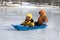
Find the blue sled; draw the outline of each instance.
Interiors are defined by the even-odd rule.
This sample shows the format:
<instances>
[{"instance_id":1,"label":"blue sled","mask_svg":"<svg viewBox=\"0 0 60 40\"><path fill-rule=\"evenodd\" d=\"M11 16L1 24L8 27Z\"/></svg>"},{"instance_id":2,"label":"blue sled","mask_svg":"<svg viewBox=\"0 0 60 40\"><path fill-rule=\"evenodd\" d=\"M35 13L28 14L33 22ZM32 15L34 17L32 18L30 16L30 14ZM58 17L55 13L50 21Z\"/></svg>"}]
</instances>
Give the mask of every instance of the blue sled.
<instances>
[{"instance_id":1,"label":"blue sled","mask_svg":"<svg viewBox=\"0 0 60 40\"><path fill-rule=\"evenodd\" d=\"M37 26L31 27L20 25L11 25L17 30L31 30L38 29L42 29L46 28L46 26L48 25L44 24L40 26Z\"/></svg>"}]
</instances>

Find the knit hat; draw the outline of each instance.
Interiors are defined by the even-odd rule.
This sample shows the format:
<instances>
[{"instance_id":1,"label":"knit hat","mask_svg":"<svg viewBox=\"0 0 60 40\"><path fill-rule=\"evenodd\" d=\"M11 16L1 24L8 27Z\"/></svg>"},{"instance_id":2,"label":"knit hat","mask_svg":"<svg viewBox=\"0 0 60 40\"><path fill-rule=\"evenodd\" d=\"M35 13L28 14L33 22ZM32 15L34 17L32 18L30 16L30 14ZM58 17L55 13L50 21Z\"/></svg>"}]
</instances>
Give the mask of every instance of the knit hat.
<instances>
[{"instance_id":1,"label":"knit hat","mask_svg":"<svg viewBox=\"0 0 60 40\"><path fill-rule=\"evenodd\" d=\"M32 14L31 13L27 13L26 16L29 16L32 20Z\"/></svg>"}]
</instances>

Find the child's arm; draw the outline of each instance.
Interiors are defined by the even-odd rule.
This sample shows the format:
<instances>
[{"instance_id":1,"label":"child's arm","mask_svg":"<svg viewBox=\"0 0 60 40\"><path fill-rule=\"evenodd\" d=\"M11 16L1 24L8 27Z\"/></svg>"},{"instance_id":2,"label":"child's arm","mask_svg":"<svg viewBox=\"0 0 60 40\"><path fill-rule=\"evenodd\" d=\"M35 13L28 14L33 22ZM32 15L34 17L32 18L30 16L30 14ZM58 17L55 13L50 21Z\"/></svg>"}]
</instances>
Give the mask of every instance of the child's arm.
<instances>
[{"instance_id":1,"label":"child's arm","mask_svg":"<svg viewBox=\"0 0 60 40\"><path fill-rule=\"evenodd\" d=\"M31 19L31 26L32 26L36 25L34 23L34 21L35 20Z\"/></svg>"},{"instance_id":2,"label":"child's arm","mask_svg":"<svg viewBox=\"0 0 60 40\"><path fill-rule=\"evenodd\" d=\"M26 23L24 22L22 23L20 24L23 25Z\"/></svg>"},{"instance_id":3,"label":"child's arm","mask_svg":"<svg viewBox=\"0 0 60 40\"><path fill-rule=\"evenodd\" d=\"M31 26L35 26L34 21L33 23L32 21Z\"/></svg>"}]
</instances>

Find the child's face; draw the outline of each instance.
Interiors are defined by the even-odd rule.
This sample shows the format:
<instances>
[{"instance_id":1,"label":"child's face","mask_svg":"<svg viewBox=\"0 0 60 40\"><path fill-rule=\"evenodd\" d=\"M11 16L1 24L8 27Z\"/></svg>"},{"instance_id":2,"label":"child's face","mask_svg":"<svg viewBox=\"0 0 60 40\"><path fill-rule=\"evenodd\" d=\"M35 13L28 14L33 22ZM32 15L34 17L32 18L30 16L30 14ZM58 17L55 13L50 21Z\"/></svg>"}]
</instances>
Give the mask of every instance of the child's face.
<instances>
[{"instance_id":1,"label":"child's face","mask_svg":"<svg viewBox=\"0 0 60 40\"><path fill-rule=\"evenodd\" d=\"M26 20L30 20L30 17L28 16L26 16Z\"/></svg>"}]
</instances>

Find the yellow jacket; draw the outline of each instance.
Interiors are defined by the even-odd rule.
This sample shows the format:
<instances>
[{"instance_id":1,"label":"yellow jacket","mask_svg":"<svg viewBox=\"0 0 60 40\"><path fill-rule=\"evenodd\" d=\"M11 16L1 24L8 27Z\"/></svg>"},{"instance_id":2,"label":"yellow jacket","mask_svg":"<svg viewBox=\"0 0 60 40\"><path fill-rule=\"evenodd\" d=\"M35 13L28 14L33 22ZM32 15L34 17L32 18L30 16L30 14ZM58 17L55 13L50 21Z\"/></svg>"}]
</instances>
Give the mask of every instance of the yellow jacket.
<instances>
[{"instance_id":1,"label":"yellow jacket","mask_svg":"<svg viewBox=\"0 0 60 40\"><path fill-rule=\"evenodd\" d=\"M29 22L26 21L22 23L22 25L27 26L34 26L34 22L29 21Z\"/></svg>"},{"instance_id":2,"label":"yellow jacket","mask_svg":"<svg viewBox=\"0 0 60 40\"><path fill-rule=\"evenodd\" d=\"M20 25L29 26L34 26L34 20L32 18L32 14L31 13L27 13L26 16L29 16L31 20L28 22L26 20Z\"/></svg>"}]
</instances>

